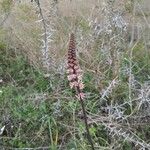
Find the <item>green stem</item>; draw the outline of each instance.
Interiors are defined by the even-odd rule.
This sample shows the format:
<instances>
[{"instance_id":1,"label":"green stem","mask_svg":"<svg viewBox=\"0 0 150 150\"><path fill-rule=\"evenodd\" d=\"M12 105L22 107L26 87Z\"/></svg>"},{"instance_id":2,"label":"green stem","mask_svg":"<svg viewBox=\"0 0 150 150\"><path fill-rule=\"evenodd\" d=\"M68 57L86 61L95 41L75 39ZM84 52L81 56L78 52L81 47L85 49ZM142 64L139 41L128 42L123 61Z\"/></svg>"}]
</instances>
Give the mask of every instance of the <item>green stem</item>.
<instances>
[{"instance_id":1,"label":"green stem","mask_svg":"<svg viewBox=\"0 0 150 150\"><path fill-rule=\"evenodd\" d=\"M87 137L92 149L93 150L95 150L93 142L91 138L90 131L89 133L89 128L87 120L87 116L86 111L84 105L83 99L80 97L80 102L81 104L84 117L85 127L86 127Z\"/></svg>"}]
</instances>

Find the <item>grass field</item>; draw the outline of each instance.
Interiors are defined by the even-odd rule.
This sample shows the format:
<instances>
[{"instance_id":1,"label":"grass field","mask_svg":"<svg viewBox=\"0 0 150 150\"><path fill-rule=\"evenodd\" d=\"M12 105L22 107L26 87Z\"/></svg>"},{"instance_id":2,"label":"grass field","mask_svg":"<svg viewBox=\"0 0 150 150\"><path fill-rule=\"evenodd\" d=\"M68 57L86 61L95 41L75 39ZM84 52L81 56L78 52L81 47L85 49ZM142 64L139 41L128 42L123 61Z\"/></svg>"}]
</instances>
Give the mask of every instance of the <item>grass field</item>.
<instances>
[{"instance_id":1,"label":"grass field","mask_svg":"<svg viewBox=\"0 0 150 150\"><path fill-rule=\"evenodd\" d=\"M90 134L96 150L150 150L150 13L149 0L113 0L61 0L57 2L52 0L39 1L23 0L0 0L0 149L5 150L88 150L92 149L87 139L87 135L84 122L84 118L80 102L76 97L75 91L70 89L66 74L67 62L67 54L70 34L73 32L75 35L77 51L77 58L83 73L83 78L85 98L84 101L86 111Z\"/></svg>"}]
</instances>

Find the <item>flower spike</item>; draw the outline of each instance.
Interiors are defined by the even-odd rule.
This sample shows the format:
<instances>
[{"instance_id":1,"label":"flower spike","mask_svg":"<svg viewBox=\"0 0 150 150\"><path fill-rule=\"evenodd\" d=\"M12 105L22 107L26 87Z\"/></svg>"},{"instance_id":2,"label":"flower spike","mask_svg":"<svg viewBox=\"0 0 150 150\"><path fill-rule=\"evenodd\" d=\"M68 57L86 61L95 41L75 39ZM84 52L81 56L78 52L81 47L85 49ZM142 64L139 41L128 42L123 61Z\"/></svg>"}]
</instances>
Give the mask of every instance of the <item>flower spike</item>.
<instances>
[{"instance_id":1,"label":"flower spike","mask_svg":"<svg viewBox=\"0 0 150 150\"><path fill-rule=\"evenodd\" d=\"M84 87L84 84L82 82L82 72L79 66L79 64L77 60L76 54L75 37L73 33L72 33L70 37L68 52L68 64L67 71L69 84L71 88L71 89L75 89L76 91L76 96L80 101L81 104L84 117L85 125L87 133L87 137L89 141L89 142L91 145L91 149L94 150L95 150L94 145L92 141L92 139L90 135L89 128L87 120L87 116L84 104L85 95L82 91Z\"/></svg>"},{"instance_id":2,"label":"flower spike","mask_svg":"<svg viewBox=\"0 0 150 150\"><path fill-rule=\"evenodd\" d=\"M74 34L72 33L70 37L68 52L68 66L67 70L68 76L67 76L70 83L70 87L75 89L77 91L77 95L78 99L80 94L81 95L80 98L84 99L84 95L82 91L82 90L84 86L82 82L82 74L81 74L82 72L80 68L76 57L76 53L75 38Z\"/></svg>"}]
</instances>

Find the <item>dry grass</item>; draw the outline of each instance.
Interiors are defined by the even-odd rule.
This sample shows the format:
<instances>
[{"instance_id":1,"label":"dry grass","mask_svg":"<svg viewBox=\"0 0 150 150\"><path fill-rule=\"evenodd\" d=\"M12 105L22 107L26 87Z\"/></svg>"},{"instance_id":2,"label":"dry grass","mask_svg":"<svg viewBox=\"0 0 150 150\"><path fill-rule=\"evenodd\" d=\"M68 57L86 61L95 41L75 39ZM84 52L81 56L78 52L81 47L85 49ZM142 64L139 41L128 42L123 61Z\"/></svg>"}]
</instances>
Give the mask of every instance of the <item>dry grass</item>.
<instances>
[{"instance_id":1,"label":"dry grass","mask_svg":"<svg viewBox=\"0 0 150 150\"><path fill-rule=\"evenodd\" d=\"M91 149L86 140L80 105L69 88L66 75L67 52L69 41L69 35L74 31L77 45L77 57L84 74L83 78L85 85L86 101L86 110L88 114L88 121L90 125L90 133L93 138L95 148L100 149L121 149L125 150L138 149L149 149L149 124L150 102L149 98L150 94L149 88L150 70L150 25L149 0L142 1L120 0L111 1L107 0L61 0L56 3L52 0L48 0L40 1L40 5L29 0L12 1L8 0L0 0L0 35L0 56L2 67L1 66L0 83L3 87L0 91L0 113L2 117L0 120L0 129L6 129L0 132L0 139L2 139L2 148L20 149L24 149L29 147L42 149Z\"/></svg>"}]
</instances>

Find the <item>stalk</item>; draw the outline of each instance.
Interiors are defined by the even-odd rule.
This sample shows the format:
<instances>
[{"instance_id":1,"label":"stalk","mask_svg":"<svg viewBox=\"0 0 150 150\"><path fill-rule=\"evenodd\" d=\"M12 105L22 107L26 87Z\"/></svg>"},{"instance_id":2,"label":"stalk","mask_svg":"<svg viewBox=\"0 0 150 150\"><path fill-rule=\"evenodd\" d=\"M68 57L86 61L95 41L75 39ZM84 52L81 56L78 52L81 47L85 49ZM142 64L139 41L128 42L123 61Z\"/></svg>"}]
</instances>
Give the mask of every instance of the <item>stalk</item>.
<instances>
[{"instance_id":1,"label":"stalk","mask_svg":"<svg viewBox=\"0 0 150 150\"><path fill-rule=\"evenodd\" d=\"M85 126L87 134L87 138L91 146L91 149L94 150L94 146L89 130L89 128L87 120L87 116L84 104L84 101L85 97L83 92L82 91L84 87L84 84L82 82L82 72L79 66L79 64L76 57L76 53L75 38L73 32L70 37L69 47L68 52L68 69L67 67L68 78L70 85L71 89L75 89L76 91L77 96L76 94L76 96L79 100L82 107L82 111L83 113Z\"/></svg>"}]
</instances>

